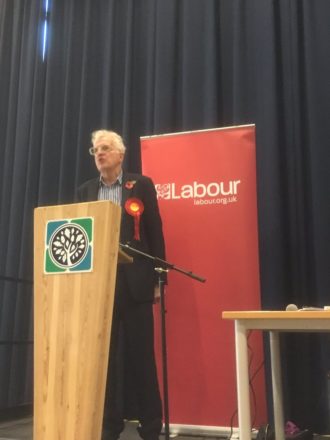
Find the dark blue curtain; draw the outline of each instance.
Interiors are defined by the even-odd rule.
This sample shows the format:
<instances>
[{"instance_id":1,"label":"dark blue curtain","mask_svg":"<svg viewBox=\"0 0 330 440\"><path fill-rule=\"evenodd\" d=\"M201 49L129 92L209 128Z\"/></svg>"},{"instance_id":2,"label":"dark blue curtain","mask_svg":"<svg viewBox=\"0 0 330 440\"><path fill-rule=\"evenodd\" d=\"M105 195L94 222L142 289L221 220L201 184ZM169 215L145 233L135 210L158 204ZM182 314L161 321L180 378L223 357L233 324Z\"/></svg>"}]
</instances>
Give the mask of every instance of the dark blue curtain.
<instances>
[{"instance_id":1,"label":"dark blue curtain","mask_svg":"<svg viewBox=\"0 0 330 440\"><path fill-rule=\"evenodd\" d=\"M139 136L256 122L257 132L257 162L261 287L263 308L283 309L287 303L322 306L330 303L330 205L329 201L330 135L330 1L321 0L50 0L48 14L45 10L46 0L0 0L0 136L1 142L0 185L0 409L32 401L32 289L31 285L33 260L32 243L33 208L39 205L71 202L78 184L94 175L94 165L88 154L90 131L102 127L109 127L123 134L128 146L126 167L132 171L140 171ZM286 409L286 419L293 419L301 426L320 432L328 429L327 373L330 368L327 336L297 335L283 338ZM42 57L44 25L46 19L48 23L46 54Z\"/></svg>"}]
</instances>

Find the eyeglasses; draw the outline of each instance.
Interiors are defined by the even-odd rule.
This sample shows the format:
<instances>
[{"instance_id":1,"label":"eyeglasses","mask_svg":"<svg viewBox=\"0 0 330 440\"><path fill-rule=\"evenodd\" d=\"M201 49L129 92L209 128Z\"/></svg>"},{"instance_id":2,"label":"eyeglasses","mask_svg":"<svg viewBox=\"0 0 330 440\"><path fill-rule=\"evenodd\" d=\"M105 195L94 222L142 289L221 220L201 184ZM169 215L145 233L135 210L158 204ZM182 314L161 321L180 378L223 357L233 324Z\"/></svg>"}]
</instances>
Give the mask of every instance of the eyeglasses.
<instances>
[{"instance_id":1,"label":"eyeglasses","mask_svg":"<svg viewBox=\"0 0 330 440\"><path fill-rule=\"evenodd\" d=\"M115 151L113 150L115 149L107 145L102 145L98 147L90 147L89 150L90 155L95 156L99 151L102 152L107 153L111 151Z\"/></svg>"}]
</instances>

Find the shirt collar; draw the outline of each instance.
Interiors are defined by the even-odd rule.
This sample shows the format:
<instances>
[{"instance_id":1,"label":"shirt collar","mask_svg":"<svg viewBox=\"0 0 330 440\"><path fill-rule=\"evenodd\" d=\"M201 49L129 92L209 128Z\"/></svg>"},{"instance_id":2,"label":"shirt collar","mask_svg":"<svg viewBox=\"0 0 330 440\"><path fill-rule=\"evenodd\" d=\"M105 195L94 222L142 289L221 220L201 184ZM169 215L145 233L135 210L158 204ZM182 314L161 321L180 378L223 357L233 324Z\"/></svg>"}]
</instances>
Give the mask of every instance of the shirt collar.
<instances>
[{"instance_id":1,"label":"shirt collar","mask_svg":"<svg viewBox=\"0 0 330 440\"><path fill-rule=\"evenodd\" d=\"M123 179L123 170L121 170L119 175L118 175L117 179L113 184L109 185L106 184L103 180L102 176L100 174L99 181L99 185L102 186L109 186L118 185L122 185Z\"/></svg>"}]
</instances>

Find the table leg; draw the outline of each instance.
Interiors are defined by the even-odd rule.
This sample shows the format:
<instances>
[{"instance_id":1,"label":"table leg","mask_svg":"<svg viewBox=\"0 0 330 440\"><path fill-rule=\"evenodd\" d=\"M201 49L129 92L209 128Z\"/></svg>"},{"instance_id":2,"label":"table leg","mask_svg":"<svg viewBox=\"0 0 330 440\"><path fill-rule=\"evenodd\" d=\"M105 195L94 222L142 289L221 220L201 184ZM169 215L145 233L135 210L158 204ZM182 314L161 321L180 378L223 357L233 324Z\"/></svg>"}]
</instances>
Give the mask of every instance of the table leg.
<instances>
[{"instance_id":1,"label":"table leg","mask_svg":"<svg viewBox=\"0 0 330 440\"><path fill-rule=\"evenodd\" d=\"M277 331L270 331L270 343L271 359L272 381L273 396L274 412L274 417L276 440L285 440L284 427L283 404L282 384L281 373L280 351L279 334Z\"/></svg>"},{"instance_id":2,"label":"table leg","mask_svg":"<svg viewBox=\"0 0 330 440\"><path fill-rule=\"evenodd\" d=\"M240 321L235 321L235 334L236 356L237 389L238 405L239 436L240 440L251 440L251 424L250 405L249 382L248 357L248 353L247 334L245 326Z\"/></svg>"}]
</instances>

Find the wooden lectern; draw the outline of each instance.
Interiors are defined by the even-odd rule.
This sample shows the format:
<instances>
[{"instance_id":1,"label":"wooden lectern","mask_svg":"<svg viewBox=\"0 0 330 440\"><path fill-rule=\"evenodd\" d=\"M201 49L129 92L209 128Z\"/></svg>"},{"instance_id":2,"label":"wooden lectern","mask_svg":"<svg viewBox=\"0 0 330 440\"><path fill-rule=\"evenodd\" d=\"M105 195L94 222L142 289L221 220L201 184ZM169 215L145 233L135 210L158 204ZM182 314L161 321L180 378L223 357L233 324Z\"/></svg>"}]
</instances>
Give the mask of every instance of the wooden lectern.
<instances>
[{"instance_id":1,"label":"wooden lectern","mask_svg":"<svg viewBox=\"0 0 330 440\"><path fill-rule=\"evenodd\" d=\"M99 440L101 435L113 305L117 262L128 262L132 259L119 249L119 237L121 208L108 201L95 202L37 208L35 212L34 239L34 440Z\"/></svg>"}]
</instances>

